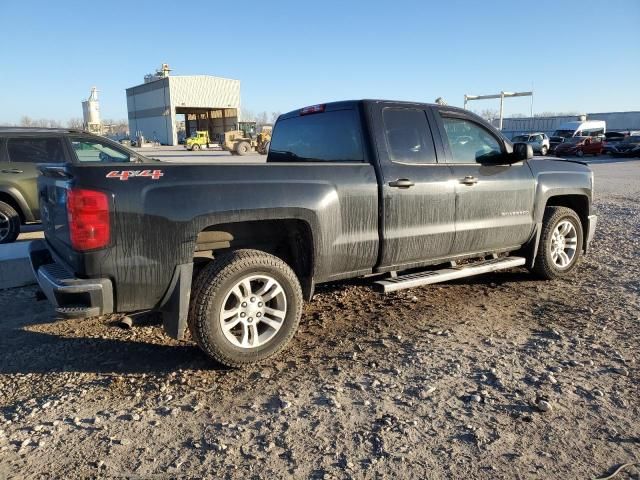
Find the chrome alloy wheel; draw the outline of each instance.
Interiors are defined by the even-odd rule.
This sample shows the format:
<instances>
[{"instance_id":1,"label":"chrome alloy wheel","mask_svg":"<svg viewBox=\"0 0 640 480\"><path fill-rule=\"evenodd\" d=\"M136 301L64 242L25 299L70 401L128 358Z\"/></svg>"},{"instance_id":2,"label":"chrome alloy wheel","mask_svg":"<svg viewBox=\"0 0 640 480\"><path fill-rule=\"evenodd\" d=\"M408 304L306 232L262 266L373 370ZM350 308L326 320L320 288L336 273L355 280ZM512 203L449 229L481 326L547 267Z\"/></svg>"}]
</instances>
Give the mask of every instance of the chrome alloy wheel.
<instances>
[{"instance_id":1,"label":"chrome alloy wheel","mask_svg":"<svg viewBox=\"0 0 640 480\"><path fill-rule=\"evenodd\" d=\"M550 246L552 259L556 266L562 269L568 267L573 260L576 254L578 240L576 228L569 220L562 220L556 227L553 232Z\"/></svg>"},{"instance_id":2,"label":"chrome alloy wheel","mask_svg":"<svg viewBox=\"0 0 640 480\"><path fill-rule=\"evenodd\" d=\"M230 289L225 298L220 311L219 320L225 338L235 346L247 349L252 349L266 344L277 334L284 322L287 310L287 302L284 290L278 281L269 275L259 274L247 276L241 279Z\"/></svg>"},{"instance_id":3,"label":"chrome alloy wheel","mask_svg":"<svg viewBox=\"0 0 640 480\"><path fill-rule=\"evenodd\" d=\"M5 214L1 212L0 213L0 242L7 238L10 232L10 221L9 217Z\"/></svg>"}]
</instances>

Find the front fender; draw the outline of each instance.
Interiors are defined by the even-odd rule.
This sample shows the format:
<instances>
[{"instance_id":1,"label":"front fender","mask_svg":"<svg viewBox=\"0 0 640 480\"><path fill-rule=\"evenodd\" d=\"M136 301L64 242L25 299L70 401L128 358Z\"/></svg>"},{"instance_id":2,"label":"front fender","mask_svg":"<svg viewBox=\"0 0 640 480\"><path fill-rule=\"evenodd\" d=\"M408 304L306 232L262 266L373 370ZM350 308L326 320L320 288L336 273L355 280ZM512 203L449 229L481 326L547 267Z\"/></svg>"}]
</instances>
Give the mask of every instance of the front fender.
<instances>
[{"instance_id":1,"label":"front fender","mask_svg":"<svg viewBox=\"0 0 640 480\"><path fill-rule=\"evenodd\" d=\"M588 211L583 213L588 216L590 212L593 195L593 172L588 166L578 163L551 159L530 161L530 166L536 182L536 189L534 209L534 219L536 223L542 223L546 206L550 198L564 196L581 196L587 198Z\"/></svg>"},{"instance_id":2,"label":"front fender","mask_svg":"<svg viewBox=\"0 0 640 480\"><path fill-rule=\"evenodd\" d=\"M577 211L582 221L585 236L584 251L587 251L589 241L592 237L595 224L591 214L591 207L593 195L593 173L589 167L584 164L557 159L551 159L529 161L536 183L536 189L533 218L536 224L535 232L530 252L530 265L533 266L539 245L545 210L548 204L571 205L575 203L577 199L583 199L587 201L576 203L586 205L583 211Z\"/></svg>"}]
</instances>

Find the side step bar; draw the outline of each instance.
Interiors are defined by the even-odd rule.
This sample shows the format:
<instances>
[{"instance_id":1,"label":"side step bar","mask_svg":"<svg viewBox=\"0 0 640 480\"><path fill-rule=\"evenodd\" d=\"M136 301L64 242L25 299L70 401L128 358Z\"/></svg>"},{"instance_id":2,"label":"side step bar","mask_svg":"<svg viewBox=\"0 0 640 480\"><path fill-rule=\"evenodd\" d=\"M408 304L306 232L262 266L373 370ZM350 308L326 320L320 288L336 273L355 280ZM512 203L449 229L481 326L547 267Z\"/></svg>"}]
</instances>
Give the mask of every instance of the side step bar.
<instances>
[{"instance_id":1,"label":"side step bar","mask_svg":"<svg viewBox=\"0 0 640 480\"><path fill-rule=\"evenodd\" d=\"M376 290L386 293L404 289L442 282L515 267L524 265L527 260L523 257L503 257L478 262L470 264L438 270L413 273L392 278L388 278L374 282Z\"/></svg>"}]
</instances>

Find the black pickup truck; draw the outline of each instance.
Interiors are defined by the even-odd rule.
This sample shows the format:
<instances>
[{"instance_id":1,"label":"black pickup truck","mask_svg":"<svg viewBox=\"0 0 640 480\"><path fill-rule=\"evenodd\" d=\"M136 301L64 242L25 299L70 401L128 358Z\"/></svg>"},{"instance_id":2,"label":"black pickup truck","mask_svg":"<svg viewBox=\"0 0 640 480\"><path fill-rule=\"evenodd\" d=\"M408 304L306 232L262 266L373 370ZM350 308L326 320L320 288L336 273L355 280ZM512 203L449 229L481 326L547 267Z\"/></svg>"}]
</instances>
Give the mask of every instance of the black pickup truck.
<instances>
[{"instance_id":1,"label":"black pickup truck","mask_svg":"<svg viewBox=\"0 0 640 480\"><path fill-rule=\"evenodd\" d=\"M311 300L315 284L360 276L372 276L373 285L385 292L524 265L543 278L551 279L571 273L592 238L597 218L592 212L593 172L580 162L549 158L534 158L529 144L512 144L487 122L467 111L447 106L391 101L367 100L320 104L283 114L277 121L266 163L228 164L155 163L130 165L112 162L42 165L38 186L46 240L32 244L31 262L41 288L62 317L85 317L104 314L160 311L167 334L181 340L187 329L207 355L227 365L237 366L262 360L281 350L294 334L300 321L303 299Z\"/></svg>"}]
</instances>

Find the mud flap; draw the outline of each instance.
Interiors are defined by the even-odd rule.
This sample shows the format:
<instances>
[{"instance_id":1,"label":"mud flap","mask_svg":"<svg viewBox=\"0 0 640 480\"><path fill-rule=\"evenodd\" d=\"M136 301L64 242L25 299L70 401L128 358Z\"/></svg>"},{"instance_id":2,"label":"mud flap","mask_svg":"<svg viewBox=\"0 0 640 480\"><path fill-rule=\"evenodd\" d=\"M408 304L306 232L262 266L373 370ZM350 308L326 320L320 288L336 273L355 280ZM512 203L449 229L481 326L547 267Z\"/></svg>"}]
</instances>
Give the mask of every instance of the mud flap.
<instances>
[{"instance_id":1,"label":"mud flap","mask_svg":"<svg viewBox=\"0 0 640 480\"><path fill-rule=\"evenodd\" d=\"M536 227L535 238L531 246L531 250L529 255L526 255L529 261L529 267L532 268L534 267L537 253L539 246L542 230L542 223L536 223Z\"/></svg>"},{"instance_id":2,"label":"mud flap","mask_svg":"<svg viewBox=\"0 0 640 480\"><path fill-rule=\"evenodd\" d=\"M193 263L189 263L176 266L170 285L161 303L159 310L162 316L163 326L167 335L174 339L181 340L184 338L187 325L193 269Z\"/></svg>"}]
</instances>

